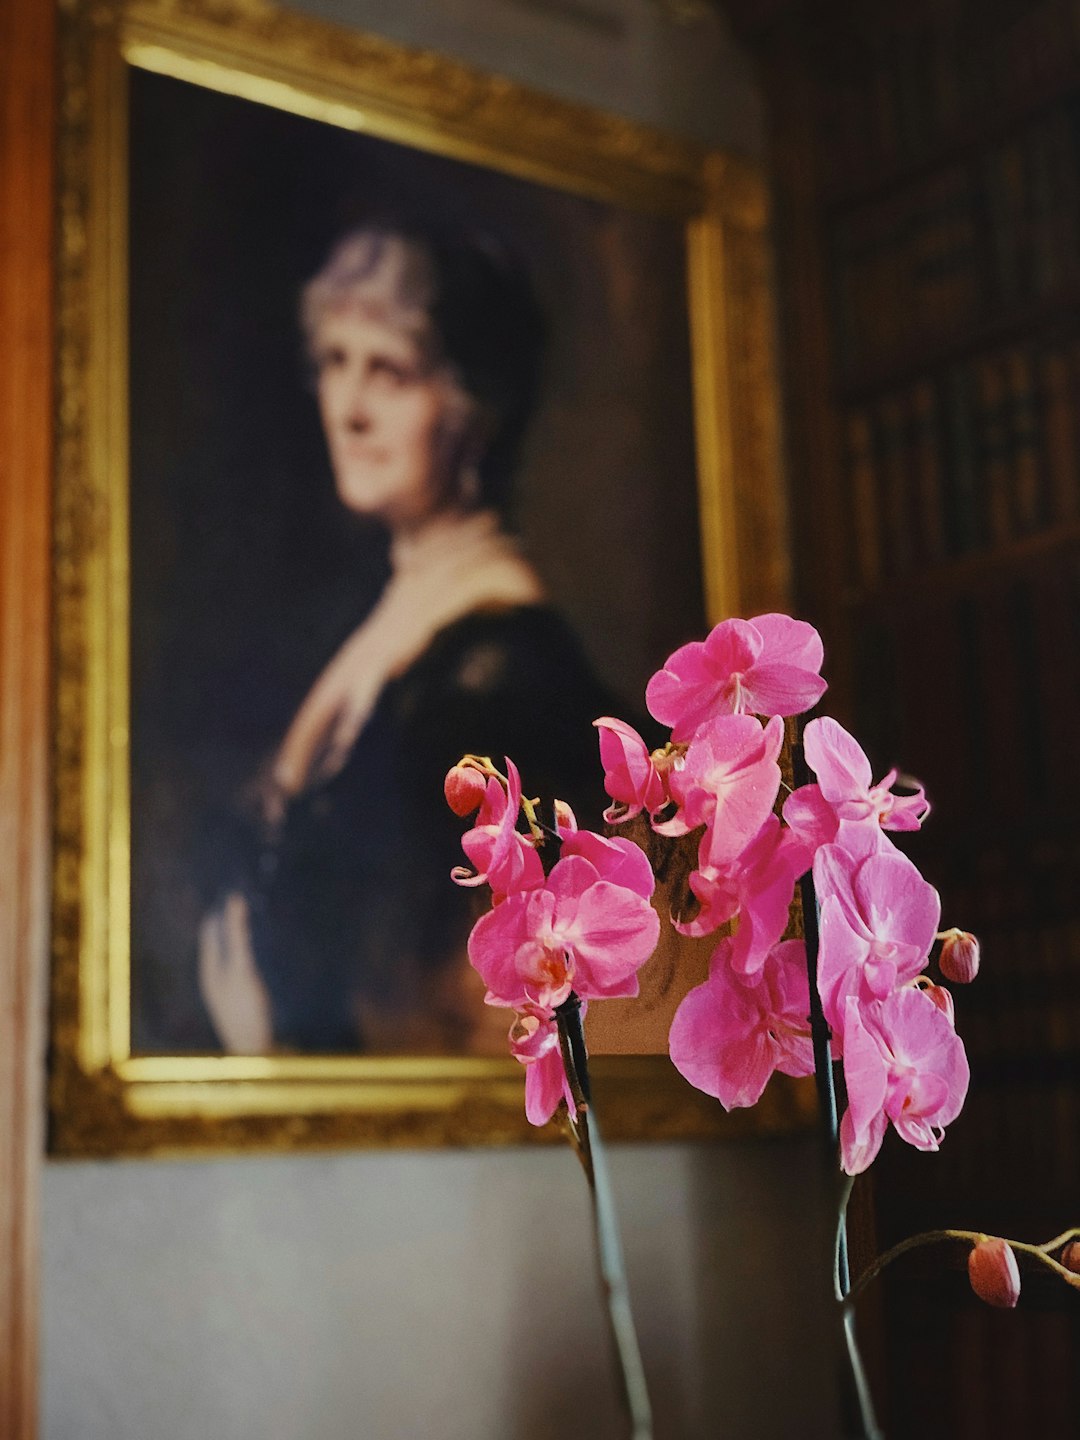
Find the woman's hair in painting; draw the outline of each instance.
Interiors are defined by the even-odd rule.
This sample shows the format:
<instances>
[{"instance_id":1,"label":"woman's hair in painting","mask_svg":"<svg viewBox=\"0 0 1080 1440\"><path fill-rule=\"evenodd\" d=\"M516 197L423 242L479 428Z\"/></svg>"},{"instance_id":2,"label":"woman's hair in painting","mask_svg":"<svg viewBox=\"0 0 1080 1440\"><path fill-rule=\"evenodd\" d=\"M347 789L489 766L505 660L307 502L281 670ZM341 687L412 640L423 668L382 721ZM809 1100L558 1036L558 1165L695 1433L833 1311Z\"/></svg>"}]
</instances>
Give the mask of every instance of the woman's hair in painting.
<instances>
[{"instance_id":1,"label":"woman's hair in painting","mask_svg":"<svg viewBox=\"0 0 1080 1440\"><path fill-rule=\"evenodd\" d=\"M484 235L430 233L401 225L381 224L355 228L337 241L321 270L303 287L299 312L310 359L320 321L326 313L357 303L369 315L408 334L419 344L430 364L445 367L456 386L471 403L472 417L481 437L472 460L479 480L478 503L505 508L521 444L537 398L547 330L527 274L499 243Z\"/></svg>"}]
</instances>

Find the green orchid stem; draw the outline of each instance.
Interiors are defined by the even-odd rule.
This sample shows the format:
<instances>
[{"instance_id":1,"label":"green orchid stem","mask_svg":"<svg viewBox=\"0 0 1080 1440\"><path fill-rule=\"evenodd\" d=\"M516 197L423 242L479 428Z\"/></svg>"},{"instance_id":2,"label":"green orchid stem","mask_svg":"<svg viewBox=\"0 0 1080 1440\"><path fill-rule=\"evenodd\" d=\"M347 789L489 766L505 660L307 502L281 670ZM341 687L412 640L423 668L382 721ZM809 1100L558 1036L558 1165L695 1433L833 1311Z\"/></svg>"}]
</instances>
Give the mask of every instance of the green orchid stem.
<instances>
[{"instance_id":1,"label":"green orchid stem","mask_svg":"<svg viewBox=\"0 0 1080 1440\"><path fill-rule=\"evenodd\" d=\"M462 765L470 765L481 773L498 780L505 788L509 789L509 779L495 765L490 757L468 753L458 763ZM522 796L521 807L534 840L542 842L545 830L551 831L540 822L537 811L539 801Z\"/></svg>"},{"instance_id":2,"label":"green orchid stem","mask_svg":"<svg viewBox=\"0 0 1080 1440\"><path fill-rule=\"evenodd\" d=\"M883 1432L878 1428L874 1412L872 1398L857 1342L855 1331L855 1315L850 1297L843 1302L843 1326L846 1346L857 1398L861 1423L865 1440L884 1440Z\"/></svg>"},{"instance_id":3,"label":"green orchid stem","mask_svg":"<svg viewBox=\"0 0 1080 1440\"><path fill-rule=\"evenodd\" d=\"M878 1274L902 1254L927 1245L952 1241L957 1241L975 1245L990 1238L985 1232L961 1229L942 1229L918 1233L900 1242L877 1258L858 1278L852 1287L848 1298L853 1301ZM1080 1276L1053 1258L1050 1252L1061 1247L1073 1239L1080 1238L1080 1228L1072 1228L1040 1246L1009 1239L1005 1242L1016 1252L1031 1256L1039 1263L1050 1269L1075 1288L1080 1288Z\"/></svg>"},{"instance_id":4,"label":"green orchid stem","mask_svg":"<svg viewBox=\"0 0 1080 1440\"><path fill-rule=\"evenodd\" d=\"M815 1079L829 1168L837 1165L839 1129L830 1028L824 1014L817 982L819 942L819 914L813 874L810 870L800 882L809 992L809 1020L813 1047ZM837 1300L841 1302L843 1330L850 1373L850 1386L857 1408L861 1440L880 1440L881 1435L856 1338L854 1312L848 1301L850 1282L847 1231L847 1208L853 1184L851 1177L845 1176L839 1199L833 1256L834 1289ZM796 789L811 780L802 744L802 724L799 720L792 752L792 775Z\"/></svg>"},{"instance_id":5,"label":"green orchid stem","mask_svg":"<svg viewBox=\"0 0 1080 1440\"><path fill-rule=\"evenodd\" d=\"M600 1284L630 1425L631 1440L653 1440L651 1406L630 1301L620 1234L605 1154L595 1113L591 1108L587 1057L579 998L573 994L555 1011L564 1066L577 1113L571 1123L571 1130L590 1189Z\"/></svg>"}]
</instances>

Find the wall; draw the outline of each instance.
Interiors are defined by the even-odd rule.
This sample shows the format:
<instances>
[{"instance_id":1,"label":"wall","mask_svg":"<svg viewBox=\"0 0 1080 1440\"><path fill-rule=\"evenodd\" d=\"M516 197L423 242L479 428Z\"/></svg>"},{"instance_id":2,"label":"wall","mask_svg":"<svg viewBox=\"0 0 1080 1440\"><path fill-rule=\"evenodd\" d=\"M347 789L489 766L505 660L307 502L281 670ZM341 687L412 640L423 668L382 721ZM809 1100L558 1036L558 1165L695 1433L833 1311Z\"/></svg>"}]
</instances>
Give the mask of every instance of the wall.
<instances>
[{"instance_id":1,"label":"wall","mask_svg":"<svg viewBox=\"0 0 1080 1440\"><path fill-rule=\"evenodd\" d=\"M409 1440L533 1440L621 1435L594 1281L586 1190L572 1155L559 1146L549 1150L257 1158L197 1162L51 1163L44 1176L42 1432L48 1440L277 1440ZM657 1436L834 1437L832 1344L823 1318L824 1234L813 1143L761 1141L714 1149L667 1145L616 1150L612 1169L626 1235L631 1285L657 1411ZM647 0L402 0L304 0L307 12L446 53L544 89L753 155L761 149L761 114L747 64L714 16L678 28Z\"/></svg>"},{"instance_id":2,"label":"wall","mask_svg":"<svg viewBox=\"0 0 1080 1440\"><path fill-rule=\"evenodd\" d=\"M662 0L436 0L293 0L292 8L332 22L380 34L408 46L430 49L546 92L627 116L641 123L754 156L764 152L764 126L762 106L748 58L733 42L721 17L715 11L681 24L664 15Z\"/></svg>"},{"instance_id":3,"label":"wall","mask_svg":"<svg viewBox=\"0 0 1080 1440\"><path fill-rule=\"evenodd\" d=\"M615 1440L623 1434L594 1277L586 1188L575 1158L561 1145L550 1150L251 1159L222 1162L51 1166L46 1183L44 1293L44 1434L51 1440L459 1440ZM631 1288L656 1414L658 1440L723 1434L731 1440L836 1440L829 1330L824 1320L827 1244L814 1176L815 1143L744 1143L714 1150L670 1145L619 1147L612 1168L627 1252Z\"/></svg>"}]
</instances>

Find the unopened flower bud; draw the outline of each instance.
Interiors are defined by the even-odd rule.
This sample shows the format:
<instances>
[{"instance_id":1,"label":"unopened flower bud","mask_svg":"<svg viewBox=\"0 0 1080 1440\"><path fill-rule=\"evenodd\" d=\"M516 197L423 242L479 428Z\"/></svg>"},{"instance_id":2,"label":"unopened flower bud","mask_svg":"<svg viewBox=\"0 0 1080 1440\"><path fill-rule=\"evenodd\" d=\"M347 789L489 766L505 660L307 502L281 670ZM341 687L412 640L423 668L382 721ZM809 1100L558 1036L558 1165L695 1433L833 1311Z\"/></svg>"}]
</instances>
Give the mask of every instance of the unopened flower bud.
<instances>
[{"instance_id":1,"label":"unopened flower bud","mask_svg":"<svg viewBox=\"0 0 1080 1440\"><path fill-rule=\"evenodd\" d=\"M1015 1308L1020 1292L1020 1275L1014 1252L1005 1240L997 1237L982 1240L974 1246L968 1257L968 1270L970 1282L976 1295L990 1305L1002 1308Z\"/></svg>"},{"instance_id":2,"label":"unopened flower bud","mask_svg":"<svg viewBox=\"0 0 1080 1440\"><path fill-rule=\"evenodd\" d=\"M955 983L966 984L971 982L978 973L980 961L980 949L978 939L969 932L954 927L939 934L942 944L939 960L939 968L944 976Z\"/></svg>"},{"instance_id":3,"label":"unopened flower bud","mask_svg":"<svg viewBox=\"0 0 1080 1440\"><path fill-rule=\"evenodd\" d=\"M1061 1252L1060 1263L1067 1269L1076 1274L1080 1274L1080 1242L1074 1240L1068 1243Z\"/></svg>"},{"instance_id":4,"label":"unopened flower bud","mask_svg":"<svg viewBox=\"0 0 1080 1440\"><path fill-rule=\"evenodd\" d=\"M484 798L486 791L486 780L482 772L469 765L457 764L448 771L444 783L444 793L448 804L453 812L460 817L465 817L477 810Z\"/></svg>"},{"instance_id":5,"label":"unopened flower bud","mask_svg":"<svg viewBox=\"0 0 1080 1440\"><path fill-rule=\"evenodd\" d=\"M955 1015L953 999L951 993L944 987L932 984L928 984L922 987L923 991L946 1016L951 1024L955 1024Z\"/></svg>"}]
</instances>

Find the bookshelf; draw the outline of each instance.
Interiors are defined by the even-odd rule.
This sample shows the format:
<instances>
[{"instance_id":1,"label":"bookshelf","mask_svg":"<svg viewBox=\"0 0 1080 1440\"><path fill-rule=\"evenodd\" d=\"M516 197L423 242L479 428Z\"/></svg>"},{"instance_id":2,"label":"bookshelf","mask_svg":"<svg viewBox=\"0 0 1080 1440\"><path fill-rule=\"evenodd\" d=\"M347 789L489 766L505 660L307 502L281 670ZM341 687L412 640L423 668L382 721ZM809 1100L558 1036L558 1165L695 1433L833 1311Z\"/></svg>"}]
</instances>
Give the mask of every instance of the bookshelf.
<instances>
[{"instance_id":1,"label":"bookshelf","mask_svg":"<svg viewBox=\"0 0 1080 1440\"><path fill-rule=\"evenodd\" d=\"M769 115L795 562L800 607L825 633L835 714L854 725L880 771L897 761L926 782L936 814L909 850L943 892L943 923L972 927L984 940L983 974L955 1002L972 1063L973 1096L937 1157L886 1144L874 1185L880 1245L922 1226L963 1223L1031 1240L1046 1239L1080 1212L1080 449L1080 0L724 0L731 20L758 60ZM961 1270L932 1273L916 1265L888 1276L875 1380L891 1435L1071 1438L1080 1424L1080 1306L1074 1293L1027 1280L1019 1311L1003 1317L972 1301Z\"/></svg>"}]
</instances>

